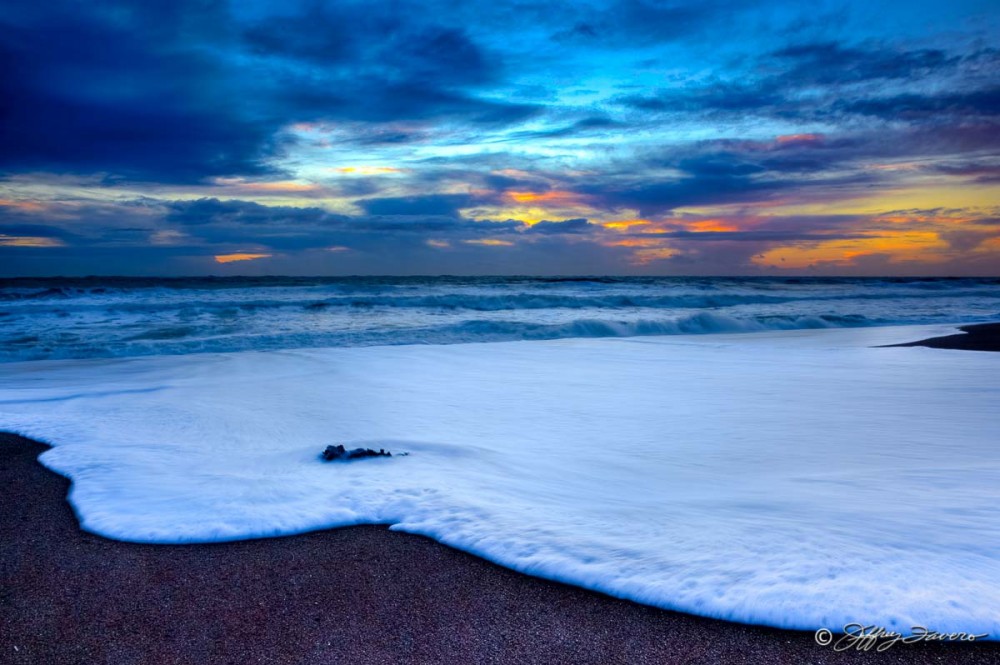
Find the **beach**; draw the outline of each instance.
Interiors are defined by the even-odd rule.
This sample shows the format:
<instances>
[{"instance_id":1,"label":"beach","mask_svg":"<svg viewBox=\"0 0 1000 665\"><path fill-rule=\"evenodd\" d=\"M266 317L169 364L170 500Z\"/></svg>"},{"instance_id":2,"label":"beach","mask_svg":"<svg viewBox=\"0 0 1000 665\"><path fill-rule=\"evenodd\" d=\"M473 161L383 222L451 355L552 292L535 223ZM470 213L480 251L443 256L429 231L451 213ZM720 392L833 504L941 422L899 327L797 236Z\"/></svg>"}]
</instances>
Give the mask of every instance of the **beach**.
<instances>
[{"instance_id":1,"label":"beach","mask_svg":"<svg viewBox=\"0 0 1000 665\"><path fill-rule=\"evenodd\" d=\"M520 663L754 665L1000 663L1000 56L1000 2L713 3L678 0L495 1L81 2L9 0L1 13L0 146L0 665Z\"/></svg>"},{"instance_id":2,"label":"beach","mask_svg":"<svg viewBox=\"0 0 1000 665\"><path fill-rule=\"evenodd\" d=\"M7 286L0 377L0 430L4 437L4 541L3 653L22 662L842 662L978 662L995 657L1000 625L1000 512L992 500L1000 475L995 439L1000 355L976 352L996 347L997 324L976 324L1000 299L993 280L934 281L608 279L599 282L476 279L55 282ZM853 643L850 636L824 639L856 622L898 637L923 631L981 635L976 644ZM369 458L332 461L321 453L330 447L392 452Z\"/></svg>"},{"instance_id":3,"label":"beach","mask_svg":"<svg viewBox=\"0 0 1000 665\"><path fill-rule=\"evenodd\" d=\"M204 545L167 546L123 543L82 532L65 498L69 482L35 462L45 446L8 434L0 435L0 537L3 541L0 663L408 663L782 663L1000 663L1000 644L898 644L883 652L851 650L839 653L816 644L812 632L775 630L665 611L517 573L420 537L368 525L279 538Z\"/></svg>"}]
</instances>

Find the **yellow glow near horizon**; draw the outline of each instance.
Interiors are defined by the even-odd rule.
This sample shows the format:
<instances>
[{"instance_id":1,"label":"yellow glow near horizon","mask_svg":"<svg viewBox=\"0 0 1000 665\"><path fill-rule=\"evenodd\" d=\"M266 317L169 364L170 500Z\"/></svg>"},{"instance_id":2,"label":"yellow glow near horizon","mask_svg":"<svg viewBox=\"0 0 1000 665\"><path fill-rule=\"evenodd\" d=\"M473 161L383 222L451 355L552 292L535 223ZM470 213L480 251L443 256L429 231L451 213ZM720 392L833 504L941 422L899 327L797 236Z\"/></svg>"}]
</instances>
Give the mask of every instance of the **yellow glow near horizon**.
<instances>
[{"instance_id":1,"label":"yellow glow near horizon","mask_svg":"<svg viewBox=\"0 0 1000 665\"><path fill-rule=\"evenodd\" d=\"M555 190L538 193L525 191L526 192L511 191L507 192L507 196L517 203L547 203L551 202L575 205L581 200L581 196L572 192Z\"/></svg>"},{"instance_id":2,"label":"yellow glow near horizon","mask_svg":"<svg viewBox=\"0 0 1000 665\"><path fill-rule=\"evenodd\" d=\"M966 183L959 186L941 184L938 179L920 186L910 186L887 189L871 192L852 192L834 200L810 201L774 201L762 202L752 205L733 205L686 209L683 211L705 216L732 214L734 210L754 209L758 215L763 209L767 214L780 215L869 215L875 217L900 211L949 209L967 211L987 211L1000 209L1000 187L994 185L972 184Z\"/></svg>"},{"instance_id":3,"label":"yellow glow near horizon","mask_svg":"<svg viewBox=\"0 0 1000 665\"><path fill-rule=\"evenodd\" d=\"M514 246L513 242L504 240L488 238L489 239L472 239L462 241L466 244L485 246Z\"/></svg>"},{"instance_id":4,"label":"yellow glow near horizon","mask_svg":"<svg viewBox=\"0 0 1000 665\"><path fill-rule=\"evenodd\" d=\"M762 266L786 269L804 269L816 264L834 264L851 265L859 258L870 255L886 255L890 262L911 261L937 263L947 260L946 252L950 249L946 242L942 241L937 232L911 232L857 239L834 239L807 245L792 245L774 248L753 259L753 263Z\"/></svg>"},{"instance_id":5,"label":"yellow glow near horizon","mask_svg":"<svg viewBox=\"0 0 1000 665\"><path fill-rule=\"evenodd\" d=\"M291 180L279 181L251 181L241 178L216 178L213 184L229 189L234 189L241 193L254 194L288 194L292 195L314 193L323 191L323 187L315 183L304 182Z\"/></svg>"},{"instance_id":6,"label":"yellow glow near horizon","mask_svg":"<svg viewBox=\"0 0 1000 665\"><path fill-rule=\"evenodd\" d=\"M651 222L643 219L633 219L629 220L619 220L600 223L605 228L616 230L628 230L635 226L647 226L651 224Z\"/></svg>"},{"instance_id":7,"label":"yellow glow near horizon","mask_svg":"<svg viewBox=\"0 0 1000 665\"><path fill-rule=\"evenodd\" d=\"M697 232L733 232L743 230L747 230L734 223L723 219L715 219L711 219L683 222L688 231Z\"/></svg>"},{"instance_id":8,"label":"yellow glow near horizon","mask_svg":"<svg viewBox=\"0 0 1000 665\"><path fill-rule=\"evenodd\" d=\"M271 257L273 254L265 253L245 253L239 252L229 254L215 255L214 260L218 263L222 264L243 261L248 261Z\"/></svg>"},{"instance_id":9,"label":"yellow glow near horizon","mask_svg":"<svg viewBox=\"0 0 1000 665\"><path fill-rule=\"evenodd\" d=\"M349 175L373 175L395 173L401 173L406 171L406 169L391 167L369 166L351 166L347 167L339 167L328 169L329 171Z\"/></svg>"}]
</instances>

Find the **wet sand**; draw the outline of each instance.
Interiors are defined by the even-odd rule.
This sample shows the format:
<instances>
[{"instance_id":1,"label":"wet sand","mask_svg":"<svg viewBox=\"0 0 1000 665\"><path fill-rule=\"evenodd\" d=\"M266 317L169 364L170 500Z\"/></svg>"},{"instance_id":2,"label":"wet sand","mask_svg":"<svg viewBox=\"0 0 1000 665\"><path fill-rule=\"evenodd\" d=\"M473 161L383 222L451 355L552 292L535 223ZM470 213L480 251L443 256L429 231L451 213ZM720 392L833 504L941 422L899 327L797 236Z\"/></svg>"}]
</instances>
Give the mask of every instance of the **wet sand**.
<instances>
[{"instance_id":1,"label":"wet sand","mask_svg":"<svg viewBox=\"0 0 1000 665\"><path fill-rule=\"evenodd\" d=\"M0 434L0 663L234 663L464 663L744 663L766 665L782 663L1000 663L1000 643L897 645L885 652L851 650L842 654L816 644L812 633L748 626L665 611L517 573L421 537L367 525L280 538L205 545L165 546L120 543L82 532L67 501L68 480L43 468L35 459L46 447L13 435Z\"/></svg>"},{"instance_id":2,"label":"wet sand","mask_svg":"<svg viewBox=\"0 0 1000 665\"><path fill-rule=\"evenodd\" d=\"M958 327L964 333L933 338L888 346L897 347L905 347L922 346L930 348L996 352L1000 351L1000 323L988 323L963 326Z\"/></svg>"}]
</instances>

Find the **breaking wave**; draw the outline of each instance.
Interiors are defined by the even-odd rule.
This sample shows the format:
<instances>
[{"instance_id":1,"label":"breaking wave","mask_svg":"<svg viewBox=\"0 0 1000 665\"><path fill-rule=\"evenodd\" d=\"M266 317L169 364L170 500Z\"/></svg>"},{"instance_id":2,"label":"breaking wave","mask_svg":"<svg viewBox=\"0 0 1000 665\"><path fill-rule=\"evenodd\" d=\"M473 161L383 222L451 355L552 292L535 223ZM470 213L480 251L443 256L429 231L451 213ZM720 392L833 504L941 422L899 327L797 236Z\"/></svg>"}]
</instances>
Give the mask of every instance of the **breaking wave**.
<instances>
[{"instance_id":1,"label":"breaking wave","mask_svg":"<svg viewBox=\"0 0 1000 665\"><path fill-rule=\"evenodd\" d=\"M516 278L305 278L0 280L0 361L194 353L314 347L460 343L563 338L722 333L880 325L975 322L1000 318L1000 279L637 278Z\"/></svg>"}]
</instances>

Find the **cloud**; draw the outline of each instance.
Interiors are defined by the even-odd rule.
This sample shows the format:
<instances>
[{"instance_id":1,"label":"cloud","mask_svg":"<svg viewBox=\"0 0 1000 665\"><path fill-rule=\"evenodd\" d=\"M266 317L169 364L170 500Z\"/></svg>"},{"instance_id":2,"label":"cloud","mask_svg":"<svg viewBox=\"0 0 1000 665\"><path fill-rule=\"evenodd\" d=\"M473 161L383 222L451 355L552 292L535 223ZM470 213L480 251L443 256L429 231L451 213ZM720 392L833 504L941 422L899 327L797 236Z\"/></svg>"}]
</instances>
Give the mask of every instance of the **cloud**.
<instances>
[{"instance_id":1,"label":"cloud","mask_svg":"<svg viewBox=\"0 0 1000 665\"><path fill-rule=\"evenodd\" d=\"M928 119L938 121L950 116L960 116L969 119L979 116L1000 116L1000 86L965 92L926 94L908 93L885 97L879 97L838 103L835 107L837 111L854 114L876 116L888 119L909 120L919 120Z\"/></svg>"},{"instance_id":2,"label":"cloud","mask_svg":"<svg viewBox=\"0 0 1000 665\"><path fill-rule=\"evenodd\" d=\"M58 0L43 5L16 0L0 23L5 35L0 57L5 74L0 81L0 95L5 100L0 127L0 171L102 172L127 179L166 182L199 182L211 176L276 174L281 170L272 162L295 142L281 130L295 122L342 120L366 123L432 119L491 126L520 122L538 112L534 105L485 98L477 94L483 85L500 77L500 57L487 53L460 29L413 20L379 5L331 4L286 18L265 17L249 23L222 4L188 0L142 3L110 2L82 10L76 3Z\"/></svg>"},{"instance_id":3,"label":"cloud","mask_svg":"<svg viewBox=\"0 0 1000 665\"><path fill-rule=\"evenodd\" d=\"M645 93L622 95L616 102L639 111L676 115L708 113L721 117L750 113L764 117L792 120L829 120L847 116L873 116L916 122L934 115L996 115L1000 100L995 84L980 75L981 68L1000 65L1000 57L995 51L985 50L966 56L935 49L902 50L878 46L871 47L849 46L839 42L824 41L794 45L755 57L755 67L729 80L712 79Z\"/></svg>"},{"instance_id":4,"label":"cloud","mask_svg":"<svg viewBox=\"0 0 1000 665\"><path fill-rule=\"evenodd\" d=\"M894 79L918 79L931 74L956 67L962 60L961 56L951 55L940 49L917 49L908 51L899 49L850 47L838 42L827 41L792 45L770 53L773 59L787 63L791 66L780 77L787 81L793 81L799 85L808 84L830 85Z\"/></svg>"},{"instance_id":5,"label":"cloud","mask_svg":"<svg viewBox=\"0 0 1000 665\"><path fill-rule=\"evenodd\" d=\"M18 2L2 26L5 36L2 58L5 74L0 81L0 94L5 100L0 136L0 168L66 170L85 172L111 172L123 175L171 180L197 179L206 173L261 173L269 170L261 160L269 147L270 127L242 112L240 101L225 84L227 63L217 61L200 48L178 42L176 35L185 32L184 6L171 7L155 3L129 8L109 6L82 12L76 4L56 1L43 6ZM219 18L211 10L199 17L206 25Z\"/></svg>"},{"instance_id":6,"label":"cloud","mask_svg":"<svg viewBox=\"0 0 1000 665\"><path fill-rule=\"evenodd\" d=\"M741 175L700 174L678 178L665 178L660 181L652 179L624 186L607 186L597 183L583 186L578 191L600 201L609 208L634 208L644 217L660 215L682 207L754 202L767 199L781 190L794 187L792 182L773 179L759 179Z\"/></svg>"},{"instance_id":7,"label":"cloud","mask_svg":"<svg viewBox=\"0 0 1000 665\"><path fill-rule=\"evenodd\" d=\"M108 216L104 208L78 205L72 217L61 211L58 220L35 211L36 224L0 220L0 255L5 271L23 274L56 270L65 274L207 273L217 268L232 274L280 272L290 274L482 274L489 273L526 274L754 274L782 269L756 263L766 253L780 263L781 249L803 256L817 255L815 270L833 272L874 269L871 261L833 260L819 249L832 243L854 243L856 256L882 253L901 261L894 251L897 236L897 229L940 240L924 258L931 263L908 259L906 270L918 271L917 265L933 265L953 272L987 272L1000 261L993 245L995 216L977 216L966 210L889 210L881 217L869 215L735 215L724 218L687 214L633 224L597 224L585 218L547 220L530 225L520 220L477 220L447 215L337 215L316 207L269 206L247 200L143 200L119 202L121 217ZM71 232L82 220L92 220L85 236Z\"/></svg>"},{"instance_id":8,"label":"cloud","mask_svg":"<svg viewBox=\"0 0 1000 665\"><path fill-rule=\"evenodd\" d=\"M475 199L471 195L461 194L441 194L433 195L402 197L390 197L363 199L355 202L370 215L424 215L457 216L460 208L470 207Z\"/></svg>"},{"instance_id":9,"label":"cloud","mask_svg":"<svg viewBox=\"0 0 1000 665\"><path fill-rule=\"evenodd\" d=\"M0 217L2 260L26 262L17 251L48 257L50 269L119 265L124 270L178 269L363 271L432 270L531 272L578 267L580 271L756 271L755 253L795 247L802 265L854 266L823 243L837 240L857 256L929 257L895 242L918 229L940 254L923 265L940 271L960 255L981 268L997 245L977 232L995 227L996 154L1000 146L998 51L981 47L993 38L992 25L951 4L914 13L899 3L879 7L887 20L863 25L861 4L836 14L777 2L751 6L662 0L588 0L569 6L531 0L491 3L331 0L237 3L198 0L80 3L11 0L0 19ZM903 195L925 208L969 206L962 215L878 215L879 209L905 207ZM269 258L217 264L213 256L259 255ZM822 214L832 210L868 210L867 216Z\"/></svg>"},{"instance_id":10,"label":"cloud","mask_svg":"<svg viewBox=\"0 0 1000 665\"><path fill-rule=\"evenodd\" d=\"M164 206L167 212L166 221L187 226L194 226L212 224L268 225L293 223L298 224L313 224L320 223L332 217L330 213L320 208L277 206L266 206L252 201L234 200L223 201L215 198L201 198L203 199L165 202Z\"/></svg>"},{"instance_id":11,"label":"cloud","mask_svg":"<svg viewBox=\"0 0 1000 665\"><path fill-rule=\"evenodd\" d=\"M582 234L595 232L601 227L590 223L587 219L581 218L575 218L561 221L552 221L544 220L532 225L529 230L533 233L550 234Z\"/></svg>"},{"instance_id":12,"label":"cloud","mask_svg":"<svg viewBox=\"0 0 1000 665\"><path fill-rule=\"evenodd\" d=\"M623 43L636 44L657 43L686 37L708 24L716 17L720 7L715 2L704 2L699 4L664 2L657 0L621 0L617 2L595 5L580 3L574 9L575 20L569 27L560 27L552 37L557 41L575 41L585 44L606 43L613 45ZM725 9L730 12L738 10L731 5L726 5Z\"/></svg>"},{"instance_id":13,"label":"cloud","mask_svg":"<svg viewBox=\"0 0 1000 665\"><path fill-rule=\"evenodd\" d=\"M237 252L237 253L214 255L215 262L221 264L246 261L251 261L266 258L270 258L273 254L265 253L255 253Z\"/></svg>"}]
</instances>

